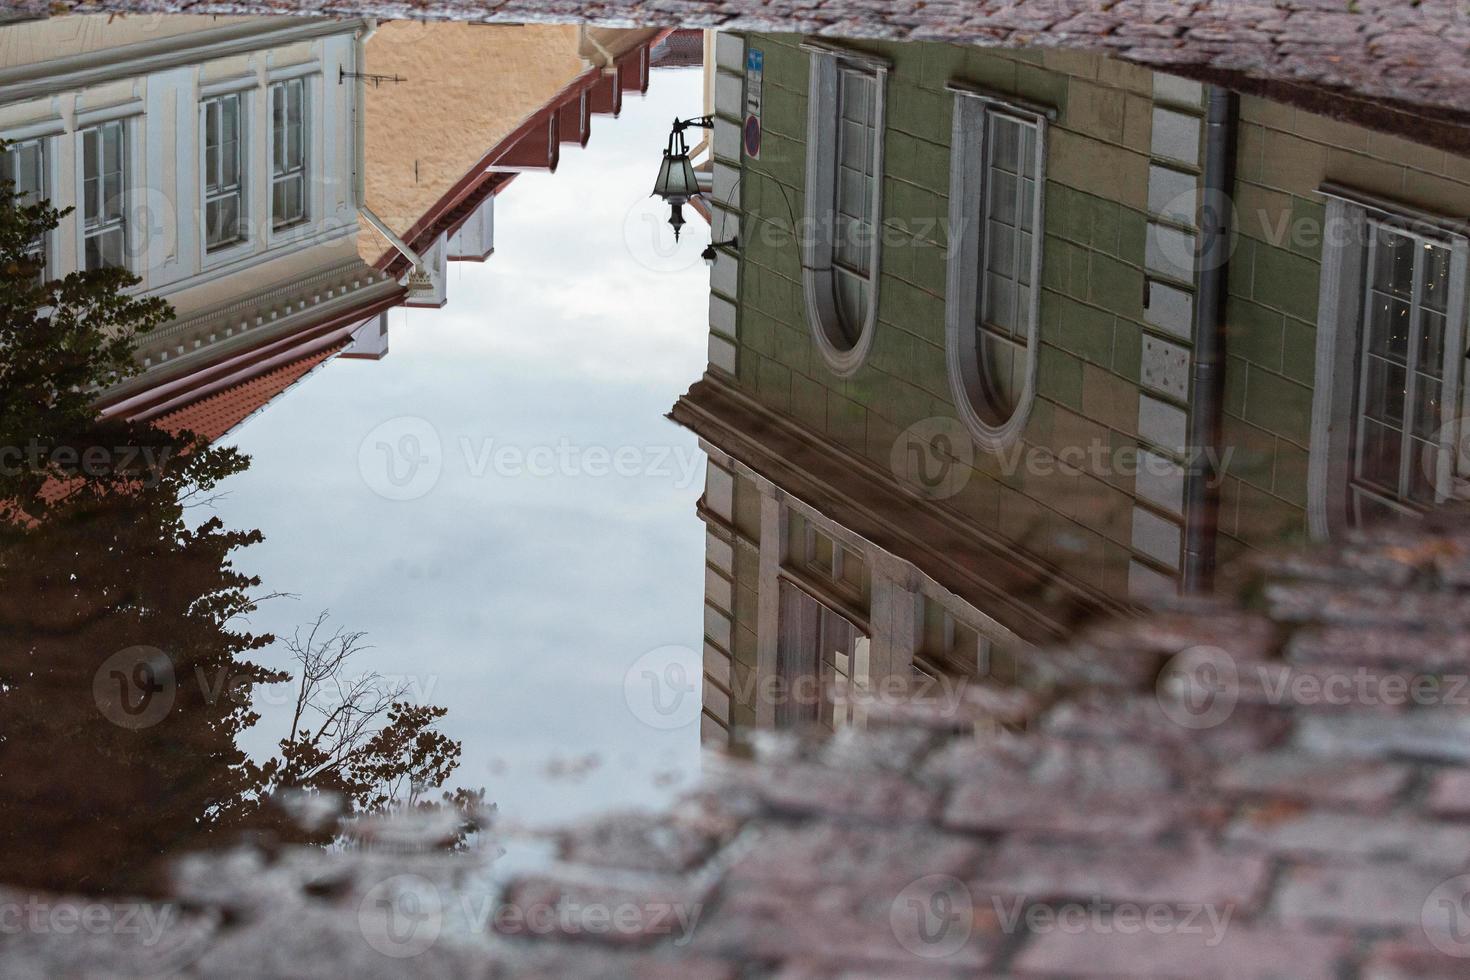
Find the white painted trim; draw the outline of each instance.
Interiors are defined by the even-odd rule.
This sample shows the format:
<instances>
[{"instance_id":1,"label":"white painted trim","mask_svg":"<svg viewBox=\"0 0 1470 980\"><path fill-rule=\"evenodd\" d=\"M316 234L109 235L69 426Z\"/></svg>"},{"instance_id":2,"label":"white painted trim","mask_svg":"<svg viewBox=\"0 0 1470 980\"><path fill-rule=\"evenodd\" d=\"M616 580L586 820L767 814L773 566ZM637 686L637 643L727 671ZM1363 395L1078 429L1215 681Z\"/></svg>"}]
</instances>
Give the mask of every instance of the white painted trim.
<instances>
[{"instance_id":1,"label":"white painted trim","mask_svg":"<svg viewBox=\"0 0 1470 980\"><path fill-rule=\"evenodd\" d=\"M267 84L271 84L309 76L322 74L322 66L318 60L268 69L266 80Z\"/></svg>"},{"instance_id":2,"label":"white painted trim","mask_svg":"<svg viewBox=\"0 0 1470 980\"><path fill-rule=\"evenodd\" d=\"M945 318L948 379L957 411L979 447L994 452L1002 450L1018 441L1027 423L1035 401L1040 335L1039 326L1045 216L1045 191L1047 160L1047 117L1021 105L1003 103L990 96L956 88L953 103L949 225L952 235L947 257ZM1016 407L1004 421L998 421L985 403L984 386L979 374L975 327L981 287L980 267L984 217L981 213L985 151L985 109L992 105L1033 120L1037 128L1036 216L1032 236L1032 282L1024 384Z\"/></svg>"},{"instance_id":3,"label":"white painted trim","mask_svg":"<svg viewBox=\"0 0 1470 980\"><path fill-rule=\"evenodd\" d=\"M199 86L198 100L203 101L225 95L238 93L255 88L261 84L258 72L252 71L249 73L216 80Z\"/></svg>"},{"instance_id":4,"label":"white painted trim","mask_svg":"<svg viewBox=\"0 0 1470 980\"><path fill-rule=\"evenodd\" d=\"M0 140L19 142L53 137L63 135L66 131L66 121L62 116L54 117L16 125L0 131Z\"/></svg>"},{"instance_id":5,"label":"white painted trim","mask_svg":"<svg viewBox=\"0 0 1470 980\"><path fill-rule=\"evenodd\" d=\"M1426 215L1410 208L1400 213L1374 201L1361 201L1327 184L1322 191L1327 200L1325 227L1332 233L1325 237L1322 254L1307 484L1308 533L1313 540L1324 541L1350 524L1351 515L1348 501L1356 395L1359 381L1358 348L1361 338L1364 295L1364 244L1367 240L1369 215L1408 221L1410 227L1422 232ZM1465 330L1466 239L1452 235L1446 243L1452 249L1451 289L1446 328L1455 370L1460 369L1460 355L1452 349L1460 344ZM1457 420L1452 420L1440 434L1441 441L1458 446ZM1443 380L1448 390L1456 381L1452 371ZM1443 222L1432 224L1442 234L1447 230ZM1458 403L1466 396L1463 387L1454 399Z\"/></svg>"},{"instance_id":6,"label":"white painted trim","mask_svg":"<svg viewBox=\"0 0 1470 980\"><path fill-rule=\"evenodd\" d=\"M779 669L780 595L781 560L786 551L788 524L781 499L776 496L777 491L763 480L757 483L760 494L760 531L757 582L757 628L756 679L777 678ZM757 698L756 711L756 727L773 728L776 722L776 698Z\"/></svg>"},{"instance_id":7,"label":"white painted trim","mask_svg":"<svg viewBox=\"0 0 1470 980\"><path fill-rule=\"evenodd\" d=\"M1020 97L998 92L961 79L952 79L945 84L945 89L955 95L978 99L1014 111L1020 111L1054 122L1058 117L1058 110L1054 107L1030 101Z\"/></svg>"},{"instance_id":8,"label":"white painted trim","mask_svg":"<svg viewBox=\"0 0 1470 980\"><path fill-rule=\"evenodd\" d=\"M351 35L373 23L368 18L337 19L318 17L314 18L259 18L240 23L230 23L187 34L107 50L104 63L96 51L0 70L0 106L21 102L48 95L66 93L125 78L151 74L169 69L200 64L227 57L326 36Z\"/></svg>"},{"instance_id":9,"label":"white painted trim","mask_svg":"<svg viewBox=\"0 0 1470 980\"><path fill-rule=\"evenodd\" d=\"M76 111L74 129L78 131L111 121L145 115L147 106L143 99L134 99L129 101L112 105Z\"/></svg>"},{"instance_id":10,"label":"white painted trim","mask_svg":"<svg viewBox=\"0 0 1470 980\"><path fill-rule=\"evenodd\" d=\"M836 58L875 73L885 73L892 70L893 65L890 60L879 55L815 39L807 39L800 44L801 49L813 55Z\"/></svg>"}]
</instances>

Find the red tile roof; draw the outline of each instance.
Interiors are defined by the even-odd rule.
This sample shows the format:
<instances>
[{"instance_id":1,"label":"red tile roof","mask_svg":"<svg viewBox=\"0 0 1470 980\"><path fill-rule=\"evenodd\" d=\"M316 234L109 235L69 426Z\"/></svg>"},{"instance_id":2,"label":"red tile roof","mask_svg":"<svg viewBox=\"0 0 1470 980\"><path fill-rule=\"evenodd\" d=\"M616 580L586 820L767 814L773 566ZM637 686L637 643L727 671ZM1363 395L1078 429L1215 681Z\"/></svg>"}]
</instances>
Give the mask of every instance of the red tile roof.
<instances>
[{"instance_id":1,"label":"red tile roof","mask_svg":"<svg viewBox=\"0 0 1470 980\"><path fill-rule=\"evenodd\" d=\"M227 388L167 413L154 420L158 427L173 432L189 430L212 441L219 439L345 347L349 341L343 340L333 345L277 367L258 376Z\"/></svg>"}]
</instances>

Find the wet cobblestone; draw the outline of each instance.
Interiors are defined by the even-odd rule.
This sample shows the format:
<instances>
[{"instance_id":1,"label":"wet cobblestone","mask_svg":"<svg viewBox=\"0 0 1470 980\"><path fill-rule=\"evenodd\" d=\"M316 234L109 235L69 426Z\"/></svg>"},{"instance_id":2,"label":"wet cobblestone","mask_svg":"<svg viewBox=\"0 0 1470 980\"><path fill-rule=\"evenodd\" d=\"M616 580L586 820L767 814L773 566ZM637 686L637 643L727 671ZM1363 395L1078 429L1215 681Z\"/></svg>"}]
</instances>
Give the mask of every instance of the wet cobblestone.
<instances>
[{"instance_id":1,"label":"wet cobblestone","mask_svg":"<svg viewBox=\"0 0 1470 980\"><path fill-rule=\"evenodd\" d=\"M371 836L392 849L346 854L252 846L188 859L178 870L175 914L150 961L125 939L31 930L0 932L8 975L107 975L121 964L202 976L381 976L824 977L1005 975L1018 977L1180 974L1358 978L1464 977L1470 952L1462 937L1470 878L1470 711L1445 690L1385 706L1361 692L1328 706L1299 691L1271 694L1284 661L1310 635L1318 654L1330 644L1338 607L1321 603L1275 615L1204 607L1196 635L1181 611L1092 631L1094 647L1149 663L1154 674L1100 690L1057 673L1061 658L1047 662L1048 694L1031 698L1027 723L1004 729L904 724L816 740L763 734L744 758L724 758L710 781L665 815L613 815L558 835L555 866L491 883L488 856L443 853L377 827ZM1360 606L1356 617L1372 631L1336 650L1334 666L1432 662L1439 680L1470 675L1470 657L1459 644L1427 659L1420 630L1439 627L1401 611L1423 607L1465 618L1470 591L1439 569L1470 549L1470 530L1443 523L1411 532L1394 531L1288 561L1274 558L1239 586L1243 604L1282 590L1323 587L1332 568L1351 569L1352 588L1371 587L1365 568L1400 582L1403 602ZM1236 621L1239 658L1218 647L1199 688L1163 683L1181 653L1226 637ZM1160 926L1124 929L1125 916L1142 911ZM404 892L417 918L393 920ZM1080 910L1082 928L1061 928L1068 910ZM5 891L0 904L27 899Z\"/></svg>"},{"instance_id":2,"label":"wet cobblestone","mask_svg":"<svg viewBox=\"0 0 1470 980\"><path fill-rule=\"evenodd\" d=\"M1470 8L1461 0L1279 0L1272 4L1240 0L1007 0L877 2L868 0L362 0L10 0L16 15L98 11L366 15L405 18L437 18L491 22L584 21L611 26L678 26L989 45L1060 47L1101 50L1128 61L1237 87L1332 116L1395 131L1411 132L1424 141L1463 150L1470 141L1458 128L1470 119Z\"/></svg>"}]
</instances>

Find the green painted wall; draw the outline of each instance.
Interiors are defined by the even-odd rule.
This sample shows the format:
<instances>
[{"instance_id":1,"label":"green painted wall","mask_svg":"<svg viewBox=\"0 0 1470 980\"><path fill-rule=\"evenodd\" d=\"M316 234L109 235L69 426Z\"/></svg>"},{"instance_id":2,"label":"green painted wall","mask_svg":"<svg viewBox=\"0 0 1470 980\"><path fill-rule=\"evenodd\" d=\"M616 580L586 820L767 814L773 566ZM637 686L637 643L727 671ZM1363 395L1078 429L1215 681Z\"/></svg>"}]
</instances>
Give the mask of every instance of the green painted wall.
<instances>
[{"instance_id":1,"label":"green painted wall","mask_svg":"<svg viewBox=\"0 0 1470 980\"><path fill-rule=\"evenodd\" d=\"M1142 317L1142 265L1151 75L1143 70L1102 59L972 50L944 45L860 45L894 61L888 82L883 203L885 230L877 330L868 360L850 380L834 377L817 351L804 314L798 248L787 230L802 216L809 56L794 37L751 35L746 43L765 52L764 135L761 159L744 161L738 378L764 401L885 467L902 429L927 417L956 417L945 366L944 307L952 97L943 86L955 77L1056 107L1060 116L1050 129L1037 402L1023 440L1036 447L1089 443L1123 447L1134 446ZM973 479L947 504L974 523L1020 542L1090 584L1119 595L1126 590L1132 505L1131 477L1007 472L994 456L981 455ZM1118 201L1107 197L1122 188L1133 188Z\"/></svg>"},{"instance_id":2,"label":"green painted wall","mask_svg":"<svg viewBox=\"0 0 1470 980\"><path fill-rule=\"evenodd\" d=\"M1152 130L1157 88L1153 72L1106 58L1074 53L967 49L944 44L849 43L890 59L883 187L884 242L876 333L868 359L851 379L834 377L814 345L804 310L797 245L789 230L802 218L809 56L793 36L748 35L747 45L765 51L764 141L760 160L743 160L738 377L761 401L887 468L894 443L907 426L930 417L957 417L946 374L944 342L945 258L953 98L944 85L955 78L1058 109L1049 131L1037 401L1022 440L1029 450L1104 445L1123 453L1139 447L1140 362L1145 337L1189 345L1150 323L1144 308ZM1252 98L1244 98L1239 146L1236 239L1230 271L1224 440L1232 453L1222 490L1220 557L1227 561L1249 547L1269 547L1305 535L1306 482L1321 238L1303 230L1321 226L1324 208L1315 188L1328 179L1441 213L1470 213L1470 161ZM1135 507L1159 509L1136 496L1133 476L1123 472L1005 470L997 456L981 454L965 487L943 506L1053 562L1082 581L1116 596L1127 595L1130 562L1164 570L1135 547ZM1152 395L1187 411L1188 400Z\"/></svg>"}]
</instances>

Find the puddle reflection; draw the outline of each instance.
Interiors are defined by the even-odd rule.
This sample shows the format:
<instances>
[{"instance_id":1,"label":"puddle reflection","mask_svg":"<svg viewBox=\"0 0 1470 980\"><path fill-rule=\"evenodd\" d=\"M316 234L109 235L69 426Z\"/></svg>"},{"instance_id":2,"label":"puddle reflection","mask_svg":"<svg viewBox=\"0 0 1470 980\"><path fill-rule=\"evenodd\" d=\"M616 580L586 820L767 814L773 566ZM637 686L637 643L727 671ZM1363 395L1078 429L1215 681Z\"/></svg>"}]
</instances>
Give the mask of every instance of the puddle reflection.
<instances>
[{"instance_id":1,"label":"puddle reflection","mask_svg":"<svg viewBox=\"0 0 1470 980\"><path fill-rule=\"evenodd\" d=\"M157 889L158 859L252 831L346 846L333 826L306 832L267 801L287 788L331 795L350 813L445 807L463 845L490 802L512 821L554 822L617 804L663 804L699 770L699 745L728 747L758 728L861 729L892 704L923 696L955 707L964 684L1023 685L1028 651L1151 598L1208 593L1220 571L1251 552L1330 538L1377 519L1410 519L1467 493L1466 295L1470 162L1443 146L1445 127L1395 134L1092 54L812 39L782 34L233 17L65 18L0 27L1 252L0 433L0 865L9 884L94 891Z\"/></svg>"}]
</instances>

